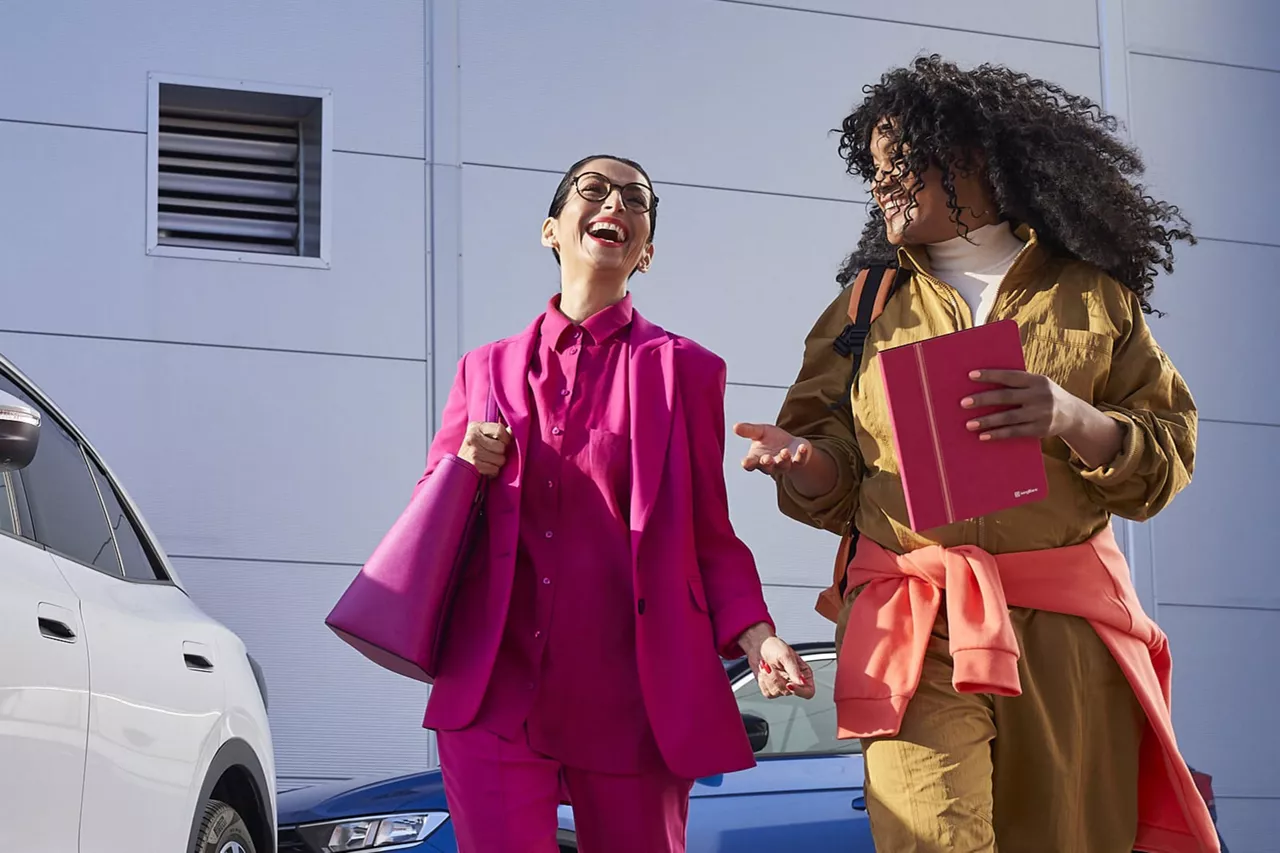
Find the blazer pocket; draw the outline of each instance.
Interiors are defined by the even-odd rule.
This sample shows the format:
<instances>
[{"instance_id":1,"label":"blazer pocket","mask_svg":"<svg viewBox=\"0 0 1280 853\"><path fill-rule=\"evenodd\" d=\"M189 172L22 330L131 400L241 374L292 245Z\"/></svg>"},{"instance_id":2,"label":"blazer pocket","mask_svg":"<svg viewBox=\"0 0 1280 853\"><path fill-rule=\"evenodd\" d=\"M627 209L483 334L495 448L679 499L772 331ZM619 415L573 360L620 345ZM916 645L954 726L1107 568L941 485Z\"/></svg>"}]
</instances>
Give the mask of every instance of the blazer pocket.
<instances>
[{"instance_id":1,"label":"blazer pocket","mask_svg":"<svg viewBox=\"0 0 1280 853\"><path fill-rule=\"evenodd\" d=\"M1025 331L1024 348L1028 371L1048 377L1070 393L1088 403L1095 403L1104 390L1110 369L1113 343L1112 337L1087 330L1033 327Z\"/></svg>"},{"instance_id":2,"label":"blazer pocket","mask_svg":"<svg viewBox=\"0 0 1280 853\"><path fill-rule=\"evenodd\" d=\"M690 576L688 579L688 585L692 599L696 608L703 613L710 614L705 591L701 577L696 577Z\"/></svg>"}]
</instances>

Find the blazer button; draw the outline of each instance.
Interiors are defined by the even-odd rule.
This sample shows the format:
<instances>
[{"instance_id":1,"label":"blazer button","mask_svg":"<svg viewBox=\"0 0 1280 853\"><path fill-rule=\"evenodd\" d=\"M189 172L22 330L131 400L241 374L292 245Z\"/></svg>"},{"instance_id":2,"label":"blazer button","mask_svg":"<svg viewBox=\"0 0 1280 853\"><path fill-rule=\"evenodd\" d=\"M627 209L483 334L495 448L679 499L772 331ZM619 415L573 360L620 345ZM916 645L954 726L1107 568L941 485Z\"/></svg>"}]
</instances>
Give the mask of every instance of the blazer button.
<instances>
[{"instance_id":1,"label":"blazer button","mask_svg":"<svg viewBox=\"0 0 1280 853\"><path fill-rule=\"evenodd\" d=\"M645 612L645 608L646 604L645 599L642 598L638 600L637 606L638 614L642 616Z\"/></svg>"}]
</instances>

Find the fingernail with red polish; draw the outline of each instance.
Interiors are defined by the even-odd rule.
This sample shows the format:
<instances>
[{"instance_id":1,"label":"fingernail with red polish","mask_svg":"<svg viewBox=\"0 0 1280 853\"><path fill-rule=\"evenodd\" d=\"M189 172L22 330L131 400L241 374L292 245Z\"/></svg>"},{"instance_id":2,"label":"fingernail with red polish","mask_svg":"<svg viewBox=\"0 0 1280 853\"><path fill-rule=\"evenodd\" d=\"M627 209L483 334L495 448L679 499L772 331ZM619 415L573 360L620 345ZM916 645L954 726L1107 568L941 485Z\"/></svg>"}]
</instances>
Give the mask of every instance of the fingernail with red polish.
<instances>
[{"instance_id":1,"label":"fingernail with red polish","mask_svg":"<svg viewBox=\"0 0 1280 853\"><path fill-rule=\"evenodd\" d=\"M767 662L762 662L761 665L762 670L767 674L771 674L773 672Z\"/></svg>"}]
</instances>

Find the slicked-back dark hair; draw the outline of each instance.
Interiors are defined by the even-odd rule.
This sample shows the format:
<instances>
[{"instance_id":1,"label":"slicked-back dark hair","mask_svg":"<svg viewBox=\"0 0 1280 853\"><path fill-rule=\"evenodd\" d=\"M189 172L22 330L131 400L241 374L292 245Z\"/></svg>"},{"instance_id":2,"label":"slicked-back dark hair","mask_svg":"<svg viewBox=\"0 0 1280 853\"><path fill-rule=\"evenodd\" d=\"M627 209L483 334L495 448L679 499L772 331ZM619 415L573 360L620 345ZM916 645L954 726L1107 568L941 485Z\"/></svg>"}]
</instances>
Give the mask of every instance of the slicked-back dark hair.
<instances>
[{"instance_id":1,"label":"slicked-back dark hair","mask_svg":"<svg viewBox=\"0 0 1280 853\"><path fill-rule=\"evenodd\" d=\"M572 165L564 174L556 190L548 210L547 218L555 218L559 216L566 204L570 194L573 190L573 180L588 163L599 160L608 160L620 163L634 169L642 175L652 191L653 187L652 180L644 168L637 162L627 158L609 154L596 154L581 159ZM648 214L650 229L649 242L652 242L656 228L657 198L655 194L653 204ZM552 248L552 250L558 264L560 260L558 251Z\"/></svg>"}]
</instances>

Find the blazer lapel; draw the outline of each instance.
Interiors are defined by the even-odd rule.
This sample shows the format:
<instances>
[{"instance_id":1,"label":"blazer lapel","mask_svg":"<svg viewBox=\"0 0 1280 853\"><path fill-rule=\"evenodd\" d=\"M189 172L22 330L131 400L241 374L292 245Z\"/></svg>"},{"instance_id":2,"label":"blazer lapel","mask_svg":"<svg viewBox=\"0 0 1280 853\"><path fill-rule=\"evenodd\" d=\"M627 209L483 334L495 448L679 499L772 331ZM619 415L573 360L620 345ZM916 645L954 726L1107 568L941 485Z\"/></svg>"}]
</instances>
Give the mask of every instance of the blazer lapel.
<instances>
[{"instance_id":1,"label":"blazer lapel","mask_svg":"<svg viewBox=\"0 0 1280 853\"><path fill-rule=\"evenodd\" d=\"M674 348L670 335L634 312L632 322L632 350L629 368L631 455L632 482L630 508L630 525L632 533L633 557L638 550L640 538L652 513L662 480L673 420L675 391Z\"/></svg>"},{"instance_id":2,"label":"blazer lapel","mask_svg":"<svg viewBox=\"0 0 1280 853\"><path fill-rule=\"evenodd\" d=\"M496 342L491 346L489 360L489 379L492 385L500 417L511 430L512 440L509 452L514 454L499 476L499 482L519 488L528 444L531 419L527 389L527 377L541 322L540 317L520 335Z\"/></svg>"}]
</instances>

